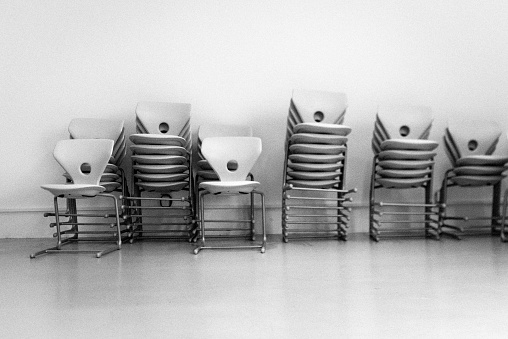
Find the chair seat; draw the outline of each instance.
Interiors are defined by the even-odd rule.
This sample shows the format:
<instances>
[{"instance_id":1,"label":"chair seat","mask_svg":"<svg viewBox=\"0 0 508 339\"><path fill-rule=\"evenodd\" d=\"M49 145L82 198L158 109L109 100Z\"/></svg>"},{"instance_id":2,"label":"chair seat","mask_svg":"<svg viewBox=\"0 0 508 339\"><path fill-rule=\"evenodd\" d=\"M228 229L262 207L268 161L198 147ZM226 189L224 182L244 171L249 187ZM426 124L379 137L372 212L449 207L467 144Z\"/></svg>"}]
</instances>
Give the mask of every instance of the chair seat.
<instances>
[{"instance_id":1,"label":"chair seat","mask_svg":"<svg viewBox=\"0 0 508 339\"><path fill-rule=\"evenodd\" d=\"M406 188L416 188L421 186L431 179L427 177L425 178L376 178L376 182L380 184L386 188L397 188L401 189Z\"/></svg>"},{"instance_id":2,"label":"chair seat","mask_svg":"<svg viewBox=\"0 0 508 339\"><path fill-rule=\"evenodd\" d=\"M206 180L219 180L219 177L215 171L211 170L201 170L197 171L197 176Z\"/></svg>"},{"instance_id":3,"label":"chair seat","mask_svg":"<svg viewBox=\"0 0 508 339\"><path fill-rule=\"evenodd\" d=\"M343 136L347 136L351 132L351 128L347 126L343 125L332 124L326 123L301 123L296 125L294 129L294 133L308 133L327 134L331 134Z\"/></svg>"},{"instance_id":4,"label":"chair seat","mask_svg":"<svg viewBox=\"0 0 508 339\"><path fill-rule=\"evenodd\" d=\"M132 134L129 138L134 144L154 145L180 146L184 148L186 141L183 137L170 135L150 134Z\"/></svg>"},{"instance_id":5,"label":"chair seat","mask_svg":"<svg viewBox=\"0 0 508 339\"><path fill-rule=\"evenodd\" d=\"M346 147L342 145L315 144L294 144L289 147L289 151L293 154L331 154L336 155L344 153L346 151Z\"/></svg>"},{"instance_id":6,"label":"chair seat","mask_svg":"<svg viewBox=\"0 0 508 339\"><path fill-rule=\"evenodd\" d=\"M258 187L260 183L256 181L216 181L212 182L204 182L200 183L199 187L204 189L212 193L249 193Z\"/></svg>"},{"instance_id":7,"label":"chair seat","mask_svg":"<svg viewBox=\"0 0 508 339\"><path fill-rule=\"evenodd\" d=\"M150 145L141 144L137 145L130 145L131 150L134 154L141 155L165 155L182 156L186 156L188 152L184 147L178 146L156 145Z\"/></svg>"},{"instance_id":8,"label":"chair seat","mask_svg":"<svg viewBox=\"0 0 508 339\"><path fill-rule=\"evenodd\" d=\"M497 175L474 176L476 175L461 175L450 178L453 182L460 186L476 186L493 185L500 182L505 176L501 175L495 176Z\"/></svg>"},{"instance_id":9,"label":"chair seat","mask_svg":"<svg viewBox=\"0 0 508 339\"><path fill-rule=\"evenodd\" d=\"M508 167L504 166L461 166L454 168L454 173L457 175L475 175L473 176L482 175L502 175L502 173L508 169Z\"/></svg>"},{"instance_id":10,"label":"chair seat","mask_svg":"<svg viewBox=\"0 0 508 339\"><path fill-rule=\"evenodd\" d=\"M508 157L504 156L484 155L472 155L470 156L466 156L457 160L457 166L480 166L484 165L493 166L502 166L508 163Z\"/></svg>"},{"instance_id":11,"label":"chair seat","mask_svg":"<svg viewBox=\"0 0 508 339\"><path fill-rule=\"evenodd\" d=\"M288 180L288 184L290 184L294 186L295 187L303 188L320 189L327 189L332 188L339 184L340 180Z\"/></svg>"},{"instance_id":12,"label":"chair seat","mask_svg":"<svg viewBox=\"0 0 508 339\"><path fill-rule=\"evenodd\" d=\"M40 187L50 192L55 196L59 197L70 198L78 199L83 198L93 197L105 191L105 187L98 185L76 184L50 184L46 185L43 185Z\"/></svg>"},{"instance_id":13,"label":"chair seat","mask_svg":"<svg viewBox=\"0 0 508 339\"><path fill-rule=\"evenodd\" d=\"M138 173L140 174L134 174L134 177L139 180L146 182L177 182L182 181L189 176L187 173L164 174L144 174Z\"/></svg>"},{"instance_id":14,"label":"chair seat","mask_svg":"<svg viewBox=\"0 0 508 339\"><path fill-rule=\"evenodd\" d=\"M294 153L289 155L289 159L294 163L312 163L316 164L325 163L336 163L345 159L344 154L315 154Z\"/></svg>"},{"instance_id":15,"label":"chair seat","mask_svg":"<svg viewBox=\"0 0 508 339\"><path fill-rule=\"evenodd\" d=\"M342 145L347 144L348 138L344 136L329 134L305 133L296 133L291 136L290 141L291 144L305 143L310 144L323 144Z\"/></svg>"},{"instance_id":16,"label":"chair seat","mask_svg":"<svg viewBox=\"0 0 508 339\"><path fill-rule=\"evenodd\" d=\"M188 170L188 167L184 165L135 165L137 164L133 165L133 169L140 173L150 174L167 174L182 173Z\"/></svg>"},{"instance_id":17,"label":"chair seat","mask_svg":"<svg viewBox=\"0 0 508 339\"><path fill-rule=\"evenodd\" d=\"M334 171L327 172L305 171L290 171L287 173L291 178L299 180L333 180L340 176L341 174L340 172Z\"/></svg>"},{"instance_id":18,"label":"chair seat","mask_svg":"<svg viewBox=\"0 0 508 339\"><path fill-rule=\"evenodd\" d=\"M383 141L380 145L380 150L414 150L427 151L431 151L437 148L439 144L436 141L417 139L389 139Z\"/></svg>"},{"instance_id":19,"label":"chair seat","mask_svg":"<svg viewBox=\"0 0 508 339\"><path fill-rule=\"evenodd\" d=\"M384 169L403 169L408 170L415 169L413 170L427 168L433 165L435 161L429 160L425 160L421 161L415 160L383 160L378 163L379 166Z\"/></svg>"},{"instance_id":20,"label":"chair seat","mask_svg":"<svg viewBox=\"0 0 508 339\"><path fill-rule=\"evenodd\" d=\"M406 150L408 151L400 150L387 150L379 153L379 159L382 160L430 160L437 155L436 153L431 151L424 151Z\"/></svg>"},{"instance_id":21,"label":"chair seat","mask_svg":"<svg viewBox=\"0 0 508 339\"><path fill-rule=\"evenodd\" d=\"M186 181L170 182L147 182L137 181L135 184L139 187L147 191L160 192L165 193L169 192L180 191L187 187L190 184Z\"/></svg>"},{"instance_id":22,"label":"chair seat","mask_svg":"<svg viewBox=\"0 0 508 339\"><path fill-rule=\"evenodd\" d=\"M131 159L137 164L158 165L175 165L186 164L187 160L184 156L160 155L132 155Z\"/></svg>"},{"instance_id":23,"label":"chair seat","mask_svg":"<svg viewBox=\"0 0 508 339\"><path fill-rule=\"evenodd\" d=\"M335 171L343 167L343 163L335 163L327 164L319 163L315 164L311 163L288 163L288 168L289 168L296 171L319 172L326 172Z\"/></svg>"},{"instance_id":24,"label":"chair seat","mask_svg":"<svg viewBox=\"0 0 508 339\"><path fill-rule=\"evenodd\" d=\"M419 178L424 177L431 174L433 172L432 171L429 167L428 169L408 170L385 169L381 169L377 171L377 174L384 178Z\"/></svg>"}]
</instances>

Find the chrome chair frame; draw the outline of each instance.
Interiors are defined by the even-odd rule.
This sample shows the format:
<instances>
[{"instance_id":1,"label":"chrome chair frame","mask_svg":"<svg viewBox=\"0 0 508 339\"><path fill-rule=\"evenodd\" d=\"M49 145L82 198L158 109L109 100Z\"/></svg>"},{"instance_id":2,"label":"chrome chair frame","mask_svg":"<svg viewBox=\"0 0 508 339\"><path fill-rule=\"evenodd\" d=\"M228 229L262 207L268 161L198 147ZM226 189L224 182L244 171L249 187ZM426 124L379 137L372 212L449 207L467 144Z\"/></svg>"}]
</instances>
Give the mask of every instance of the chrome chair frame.
<instances>
[{"instance_id":1,"label":"chrome chair frame","mask_svg":"<svg viewBox=\"0 0 508 339\"><path fill-rule=\"evenodd\" d=\"M245 220L213 219L205 220L204 214L205 212L205 196L212 193L205 190L199 191L199 212L198 219L196 220L199 225L200 241L200 245L194 249L193 253L198 254L201 250L208 249L254 249L259 248L261 253L265 253L266 249L266 219L265 198L264 193L254 190L249 193L251 199L250 210L250 216L249 220ZM227 246L206 246L206 236L205 221L211 223L250 223L250 228L246 230L252 231L250 240L255 241L254 230L255 225L254 208L254 203L253 199L255 194L258 194L261 198L262 224L262 243L259 245L249 245ZM234 231L239 229L232 228L220 228L216 229L208 229L212 231ZM238 195L243 193L226 193L229 195Z\"/></svg>"},{"instance_id":2,"label":"chrome chair frame","mask_svg":"<svg viewBox=\"0 0 508 339\"><path fill-rule=\"evenodd\" d=\"M430 166L432 170L428 181L421 186L416 188L424 188L424 203L419 203L377 202L375 194L376 189L384 188L381 184L376 184L376 170L378 163L378 155L374 155L371 175L369 195L369 234L372 240L379 242L382 232L391 236L406 237L413 237L418 235L418 233L422 231L415 228L401 228L382 230L381 224L424 224L424 236L440 240L440 234L439 205L434 202L432 193L433 187L433 165ZM387 216L423 216L425 220L414 220L410 219L404 220L394 220L382 221L381 218ZM385 212L380 209L385 207L390 208L399 207L412 209L415 208L423 208L424 212L417 212L409 211L403 212L391 211ZM376 215L380 219L375 219ZM435 219L431 218L435 215ZM389 189L395 188L385 188Z\"/></svg>"},{"instance_id":3,"label":"chrome chair frame","mask_svg":"<svg viewBox=\"0 0 508 339\"><path fill-rule=\"evenodd\" d=\"M485 233L485 230L490 230L490 235L497 235L500 233L504 233L504 215L501 215L500 211L501 203L501 190L502 180L493 185L471 186L474 187L481 187L492 186L493 189L492 196L491 217L485 217L453 216L448 216L446 211L448 202L448 191L449 187L461 186L449 181L453 175L454 169L450 169L445 172L445 176L443 180L442 185L438 193L437 199L439 199L440 205L439 219L441 226L441 233L457 239L461 239L461 236L476 233L475 231ZM490 225L481 225L467 228L468 230L474 232L466 232L466 228L450 224L449 221L460 221L464 222L475 221L486 221L486 220L490 221ZM505 206L503 206L504 211Z\"/></svg>"},{"instance_id":4,"label":"chrome chair frame","mask_svg":"<svg viewBox=\"0 0 508 339\"><path fill-rule=\"evenodd\" d=\"M55 218L55 223L51 223L49 227L56 227L56 232L52 236L57 238L57 245L53 247L33 253L29 258L35 258L41 255L51 253L95 253L96 257L99 258L104 255L121 249L122 241L122 233L117 199L115 195L106 193L99 193L96 197L105 197L113 199L115 211L115 223L109 224L111 228L116 226L116 231L78 231L78 225L96 226L109 225L106 223L77 223L77 217L91 217L95 218L100 217L109 218L109 214L102 215L94 214L78 214L77 211L68 210L68 212L62 214L59 212L58 197L54 196L54 213L46 213L45 216L53 215ZM103 238L99 239L95 237L81 238L77 234L104 234L108 233L116 238L116 246L99 251L95 250L67 250L61 248L65 245L78 242L105 242L110 240ZM60 222L60 217L69 217L69 221L65 222ZM61 228L67 225L72 228L63 232ZM72 234L72 237L63 238L62 235ZM75 207L75 199L65 199L68 200L73 200Z\"/></svg>"},{"instance_id":5,"label":"chrome chair frame","mask_svg":"<svg viewBox=\"0 0 508 339\"><path fill-rule=\"evenodd\" d=\"M291 239L328 238L336 238L339 240L347 240L347 230L350 217L351 208L343 206L343 203L352 201L352 198L346 197L347 194L358 192L356 188L348 190L344 189L346 178L345 170L347 161L347 148L346 148L343 163L343 169L339 177L339 184L333 188L299 188L287 183L287 173L289 154L289 142L286 142L285 154L282 185L282 238L285 243L289 241L291 234L297 235ZM336 202L336 206L321 206L299 205L292 205L288 202L294 200L330 202ZM303 225L336 225L336 229L318 230L314 227L301 228L291 228L291 225L297 225L297 227ZM300 193L309 192L321 195L317 197L294 196L290 192ZM337 218L336 221L320 221L319 218L327 218L325 219ZM292 214L291 211L305 210L304 214ZM336 212L336 215L326 214L327 211L331 211ZM322 214L309 213L313 211L326 212ZM292 221L293 216L298 220Z\"/></svg>"}]
</instances>

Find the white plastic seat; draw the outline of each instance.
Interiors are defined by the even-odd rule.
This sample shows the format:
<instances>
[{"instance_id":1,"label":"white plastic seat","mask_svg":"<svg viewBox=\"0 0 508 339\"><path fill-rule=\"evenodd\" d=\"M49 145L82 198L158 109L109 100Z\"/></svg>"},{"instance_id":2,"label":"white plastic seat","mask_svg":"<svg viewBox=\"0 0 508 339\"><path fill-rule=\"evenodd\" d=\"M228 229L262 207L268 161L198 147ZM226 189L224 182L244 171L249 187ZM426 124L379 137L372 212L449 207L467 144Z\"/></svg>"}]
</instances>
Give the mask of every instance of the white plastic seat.
<instances>
[{"instance_id":1,"label":"white plastic seat","mask_svg":"<svg viewBox=\"0 0 508 339\"><path fill-rule=\"evenodd\" d=\"M262 146L261 139L254 137L213 137L202 140L201 150L203 155L217 174L220 181L204 181L199 184L199 218L200 227L201 245L194 250L195 255L203 249L228 248L260 248L261 252L264 253L266 246L265 215L264 194L257 189L261 183L246 179L262 151ZM261 245L249 246L236 246L214 247L206 246L205 241L206 228L205 227L205 222L225 222L220 220L205 220L205 201L204 197L209 194L244 194L246 193L258 194L261 198L262 220L262 233L263 239ZM254 223L254 213L251 213L251 219L248 221L253 228Z\"/></svg>"},{"instance_id":2,"label":"white plastic seat","mask_svg":"<svg viewBox=\"0 0 508 339\"><path fill-rule=\"evenodd\" d=\"M32 254L31 258L47 253L88 252L94 252L98 258L102 255L121 248L121 234L119 213L117 199L114 195L105 193L105 188L99 184L101 178L105 170L114 145L113 140L99 139L72 139L59 141L54 150L54 156L57 161L71 177L72 183L42 185L41 187L54 195L55 218L57 231L56 235L57 239L57 246ZM69 215L69 212L60 215L57 198L74 199L80 199L93 198L98 196L107 197L114 200L115 220L116 230L113 234L113 237L116 241L116 246L102 251L63 250L62 246L69 243L83 240L88 241L95 239L83 239L77 237L77 230L74 229L76 222L72 218L70 222L61 222L60 217ZM69 231L62 231L60 227L64 225L68 225L72 227ZM61 238L63 234L72 234L73 236L65 239Z\"/></svg>"}]
</instances>

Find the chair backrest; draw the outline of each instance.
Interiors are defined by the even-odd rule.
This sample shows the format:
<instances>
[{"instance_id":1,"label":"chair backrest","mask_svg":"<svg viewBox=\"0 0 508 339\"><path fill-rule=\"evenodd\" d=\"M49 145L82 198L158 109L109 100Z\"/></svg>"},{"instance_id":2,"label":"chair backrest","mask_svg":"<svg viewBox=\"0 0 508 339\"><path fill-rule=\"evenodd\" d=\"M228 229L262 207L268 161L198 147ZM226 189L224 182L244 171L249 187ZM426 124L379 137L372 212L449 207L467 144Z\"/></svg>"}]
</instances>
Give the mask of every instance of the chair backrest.
<instances>
[{"instance_id":1,"label":"chair backrest","mask_svg":"<svg viewBox=\"0 0 508 339\"><path fill-rule=\"evenodd\" d=\"M306 122L307 123L311 122L337 124L342 124L347 106L347 98L345 93L299 89L294 89L292 95L291 104L289 113L290 115L295 114L294 120L298 123Z\"/></svg>"},{"instance_id":2,"label":"chair backrest","mask_svg":"<svg viewBox=\"0 0 508 339\"><path fill-rule=\"evenodd\" d=\"M70 121L68 128L71 138L76 139L110 139L116 142L122 135L124 128L124 120L114 120L90 118L77 118Z\"/></svg>"},{"instance_id":3,"label":"chair backrest","mask_svg":"<svg viewBox=\"0 0 508 339\"><path fill-rule=\"evenodd\" d=\"M232 181L245 181L247 176L256 162L262 150L262 143L260 138L254 137L213 137L209 138L205 138L202 142L201 150L203 155L218 175L221 181L229 182Z\"/></svg>"},{"instance_id":4,"label":"chair backrest","mask_svg":"<svg viewBox=\"0 0 508 339\"><path fill-rule=\"evenodd\" d=\"M216 124L207 124L203 125L200 125L198 131L198 139L201 141L206 138L215 137L244 136L251 137L253 134L252 127L247 125L238 125Z\"/></svg>"},{"instance_id":5,"label":"chair backrest","mask_svg":"<svg viewBox=\"0 0 508 339\"><path fill-rule=\"evenodd\" d=\"M494 152L497 144L502 133L499 124L493 121L479 120L465 120L461 121L453 121L448 123L447 132L452 142L452 146L456 146L456 152L459 157L460 158L471 155L489 155Z\"/></svg>"},{"instance_id":6,"label":"chair backrest","mask_svg":"<svg viewBox=\"0 0 508 339\"><path fill-rule=\"evenodd\" d=\"M182 137L187 140L190 139L190 115L191 105L187 103L154 102L153 102L138 102L136 109L136 114L137 118L142 124L149 134L154 134L173 135Z\"/></svg>"},{"instance_id":7,"label":"chair backrest","mask_svg":"<svg viewBox=\"0 0 508 339\"><path fill-rule=\"evenodd\" d=\"M71 177L74 184L81 184L98 185L101 177L107 165L112 153L114 142L109 139L70 139L68 140L62 140L58 142L54 150L54 156L57 161Z\"/></svg>"},{"instance_id":8,"label":"chair backrest","mask_svg":"<svg viewBox=\"0 0 508 339\"><path fill-rule=\"evenodd\" d=\"M428 137L429 131L432 125L432 112L430 107L422 106L380 106L378 108L377 117L379 124L390 139L425 139Z\"/></svg>"}]
</instances>

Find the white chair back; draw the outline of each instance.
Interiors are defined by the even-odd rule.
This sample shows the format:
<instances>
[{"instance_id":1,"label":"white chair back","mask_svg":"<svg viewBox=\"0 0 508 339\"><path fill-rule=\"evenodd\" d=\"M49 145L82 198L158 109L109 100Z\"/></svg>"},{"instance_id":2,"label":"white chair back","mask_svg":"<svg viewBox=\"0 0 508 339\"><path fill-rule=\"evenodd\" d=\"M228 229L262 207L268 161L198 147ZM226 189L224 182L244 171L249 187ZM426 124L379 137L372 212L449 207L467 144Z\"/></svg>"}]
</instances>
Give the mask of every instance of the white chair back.
<instances>
[{"instance_id":1,"label":"white chair back","mask_svg":"<svg viewBox=\"0 0 508 339\"><path fill-rule=\"evenodd\" d=\"M377 121L386 134L391 139L426 139L432 125L432 112L430 107L422 106L379 106L377 114Z\"/></svg>"},{"instance_id":2,"label":"white chair back","mask_svg":"<svg viewBox=\"0 0 508 339\"><path fill-rule=\"evenodd\" d=\"M190 115L191 105L186 103L152 102L138 102L136 109L136 115L138 120L149 134L158 134L179 136L189 140L190 138Z\"/></svg>"},{"instance_id":3,"label":"white chair back","mask_svg":"<svg viewBox=\"0 0 508 339\"><path fill-rule=\"evenodd\" d=\"M96 118L76 118L71 121L68 128L71 138L76 139L110 139L116 142L121 137L124 129L124 121L122 120L94 119Z\"/></svg>"},{"instance_id":4,"label":"white chair back","mask_svg":"<svg viewBox=\"0 0 508 339\"><path fill-rule=\"evenodd\" d=\"M114 142L108 139L70 139L68 140L62 140L58 142L54 150L54 156L57 161L71 177L74 184L78 184L99 185L100 179L105 170L112 153Z\"/></svg>"},{"instance_id":5,"label":"white chair back","mask_svg":"<svg viewBox=\"0 0 508 339\"><path fill-rule=\"evenodd\" d=\"M244 181L259 157L262 151L262 143L260 138L254 137L214 137L204 139L202 143L201 150L203 155L218 175L221 181L227 182L236 181Z\"/></svg>"},{"instance_id":6,"label":"white chair back","mask_svg":"<svg viewBox=\"0 0 508 339\"><path fill-rule=\"evenodd\" d=\"M458 121L449 122L447 129L448 135L453 143L450 145L456 147L455 151L459 158L472 155L489 155L494 152L499 139L502 133L498 123L492 121L478 120Z\"/></svg>"},{"instance_id":7,"label":"white chair back","mask_svg":"<svg viewBox=\"0 0 508 339\"><path fill-rule=\"evenodd\" d=\"M319 123L342 124L347 106L347 98L345 93L299 89L293 90L291 102L297 112L293 112L290 108L290 116L292 112L297 115L294 119L296 123Z\"/></svg>"}]
</instances>

